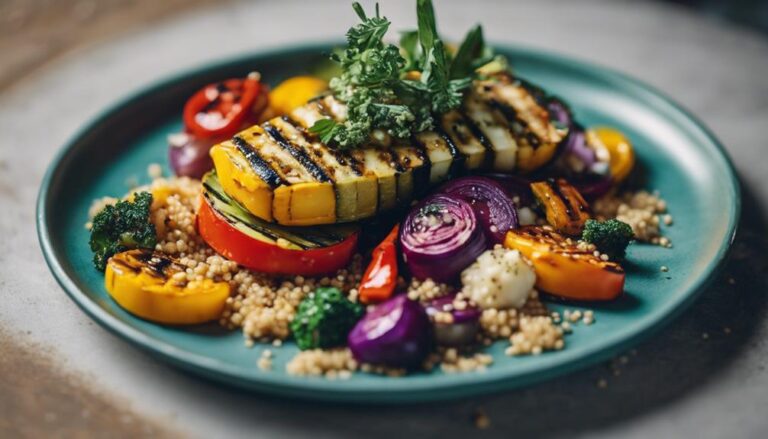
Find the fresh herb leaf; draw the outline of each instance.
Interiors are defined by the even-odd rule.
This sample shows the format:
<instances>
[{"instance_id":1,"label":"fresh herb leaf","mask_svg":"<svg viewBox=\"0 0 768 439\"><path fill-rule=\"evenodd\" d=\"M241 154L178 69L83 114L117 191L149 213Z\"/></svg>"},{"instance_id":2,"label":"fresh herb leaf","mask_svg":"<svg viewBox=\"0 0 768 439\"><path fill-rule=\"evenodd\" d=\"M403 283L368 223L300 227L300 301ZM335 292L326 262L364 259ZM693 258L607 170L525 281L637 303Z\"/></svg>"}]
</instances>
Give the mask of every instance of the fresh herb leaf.
<instances>
[{"instance_id":1,"label":"fresh herb leaf","mask_svg":"<svg viewBox=\"0 0 768 439\"><path fill-rule=\"evenodd\" d=\"M380 17L378 3L376 4L375 9L376 16L368 19L360 3L354 2L352 6L362 22L358 25L353 27L348 31L347 36L348 42L358 48L366 49L375 47L379 44L389 28L390 22L386 18Z\"/></svg>"},{"instance_id":2,"label":"fresh herb leaf","mask_svg":"<svg viewBox=\"0 0 768 439\"><path fill-rule=\"evenodd\" d=\"M485 45L481 26L477 25L468 32L464 40L460 46L454 58L451 66L450 79L457 79L469 76L475 70L474 61L482 55Z\"/></svg>"},{"instance_id":3,"label":"fresh herb leaf","mask_svg":"<svg viewBox=\"0 0 768 439\"><path fill-rule=\"evenodd\" d=\"M333 139L334 136L340 127L334 120L330 119L319 119L314 125L309 128L309 132L314 134L318 136L323 143L330 143Z\"/></svg>"},{"instance_id":4,"label":"fresh herb leaf","mask_svg":"<svg viewBox=\"0 0 768 439\"><path fill-rule=\"evenodd\" d=\"M325 119L317 121L310 129L322 142L341 148L357 147L370 141L372 130L381 130L395 138L407 138L414 133L430 129L434 126L434 118L461 105L463 94L477 75L475 70L493 56L485 45L480 27L476 27L470 32L454 58L439 37L432 0L417 0L417 14L418 30L403 33L400 40L401 48L382 41L392 23L380 14L377 3L374 16L369 16L358 2L353 3L353 9L361 21L347 31L347 46L343 51L334 53L330 58L340 65L341 73L330 81L330 88L336 98L347 105L347 119L341 122Z\"/></svg>"},{"instance_id":5,"label":"fresh herb leaf","mask_svg":"<svg viewBox=\"0 0 768 439\"><path fill-rule=\"evenodd\" d=\"M402 32L399 43L401 50L406 61L405 70L408 71L412 71L418 69L422 60L422 54L419 40L418 31L414 30Z\"/></svg>"},{"instance_id":6,"label":"fresh herb leaf","mask_svg":"<svg viewBox=\"0 0 768 439\"><path fill-rule=\"evenodd\" d=\"M463 97L462 93L471 83L471 78L466 78L455 80L450 80L449 75L449 66L447 58L447 54L440 40L436 40L428 58L428 64L425 68L422 74L422 82L426 84L431 98L431 103L432 111L439 114L444 113L460 106Z\"/></svg>"},{"instance_id":7,"label":"fresh herb leaf","mask_svg":"<svg viewBox=\"0 0 768 439\"><path fill-rule=\"evenodd\" d=\"M417 12L418 34L422 49L425 54L428 54L433 48L438 37L434 9L431 0L417 0Z\"/></svg>"}]
</instances>

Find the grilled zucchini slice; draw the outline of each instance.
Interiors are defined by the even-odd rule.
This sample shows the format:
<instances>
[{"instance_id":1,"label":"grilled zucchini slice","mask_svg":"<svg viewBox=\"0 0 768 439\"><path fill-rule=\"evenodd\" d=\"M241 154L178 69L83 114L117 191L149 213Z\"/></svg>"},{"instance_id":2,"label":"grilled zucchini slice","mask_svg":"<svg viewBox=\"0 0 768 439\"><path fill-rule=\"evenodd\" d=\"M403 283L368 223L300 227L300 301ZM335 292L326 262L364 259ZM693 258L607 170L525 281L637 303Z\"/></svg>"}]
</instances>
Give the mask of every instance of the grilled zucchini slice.
<instances>
[{"instance_id":1,"label":"grilled zucchini slice","mask_svg":"<svg viewBox=\"0 0 768 439\"><path fill-rule=\"evenodd\" d=\"M254 215L234 198L228 195L223 186L216 171L212 171L203 177L203 195L217 213L221 214L226 220L241 232L256 239L288 249L305 250L330 246L340 243L360 229L355 225L349 224L340 224L298 227L290 227L268 222Z\"/></svg>"}]
</instances>

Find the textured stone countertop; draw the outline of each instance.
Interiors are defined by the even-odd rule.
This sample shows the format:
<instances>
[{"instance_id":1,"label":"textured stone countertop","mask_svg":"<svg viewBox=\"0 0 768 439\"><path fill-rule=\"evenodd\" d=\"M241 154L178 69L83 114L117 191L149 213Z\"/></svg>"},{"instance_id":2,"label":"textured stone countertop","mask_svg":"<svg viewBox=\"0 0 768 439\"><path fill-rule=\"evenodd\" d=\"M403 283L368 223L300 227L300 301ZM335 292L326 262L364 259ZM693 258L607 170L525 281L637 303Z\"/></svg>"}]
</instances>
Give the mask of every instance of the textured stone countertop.
<instances>
[{"instance_id":1,"label":"textured stone countertop","mask_svg":"<svg viewBox=\"0 0 768 439\"><path fill-rule=\"evenodd\" d=\"M555 51L612 67L648 82L693 111L718 135L732 156L744 184L744 211L739 237L724 274L677 321L627 355L627 363L605 364L522 390L457 402L401 407L374 408L308 404L222 388L159 363L97 326L68 299L49 273L36 242L34 204L42 174L58 148L86 122L114 100L173 72L214 60L282 44L334 38L354 19L347 0L319 2L280 1L276 2L221 2L153 21L118 36L85 45L25 75L0 91L0 314L0 436L11 437L25 431L34 436L56 431L104 433L109 430L127 436L149 431L199 437L396 437L406 435L429 437L621 436L626 437L768 437L768 347L766 234L765 209L768 204L768 163L764 130L768 127L768 40L755 33L693 15L684 10L655 3L603 1L438 1L440 30L455 39L474 22L483 22L489 40L511 42ZM385 13L400 27L414 23L413 0L382 2ZM491 418L491 428L478 431L470 419L479 407ZM93 413L116 412L115 424Z\"/></svg>"}]
</instances>

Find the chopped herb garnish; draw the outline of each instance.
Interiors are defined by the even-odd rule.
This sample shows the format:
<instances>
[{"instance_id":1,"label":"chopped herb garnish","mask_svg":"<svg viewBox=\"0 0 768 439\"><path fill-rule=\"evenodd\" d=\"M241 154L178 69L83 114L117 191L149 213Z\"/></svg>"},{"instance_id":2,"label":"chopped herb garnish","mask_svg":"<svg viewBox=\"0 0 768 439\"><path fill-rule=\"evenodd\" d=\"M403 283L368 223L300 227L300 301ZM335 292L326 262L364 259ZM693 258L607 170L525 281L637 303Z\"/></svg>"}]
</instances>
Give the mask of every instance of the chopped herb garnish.
<instances>
[{"instance_id":1,"label":"chopped herb garnish","mask_svg":"<svg viewBox=\"0 0 768 439\"><path fill-rule=\"evenodd\" d=\"M460 106L465 91L477 75L477 69L495 58L485 45L481 27L477 26L470 31L454 56L446 47L438 35L432 0L417 0L418 30L402 33L399 47L382 41L392 22L380 15L378 3L373 16L369 17L358 2L353 3L353 8L361 21L347 32L347 47L341 52L330 57L340 65L342 73L331 80L330 87L335 97L347 105L347 118L342 122L324 119L318 121L309 129L325 143L341 148L357 147L367 142L373 130L380 130L395 138L406 139L414 133L430 129L434 126L434 115L447 112Z\"/></svg>"},{"instance_id":2,"label":"chopped herb garnish","mask_svg":"<svg viewBox=\"0 0 768 439\"><path fill-rule=\"evenodd\" d=\"M327 144L331 142L336 132L340 129L340 125L333 120L329 119L321 119L316 122L313 126L309 128L309 131L314 134L317 134L322 142Z\"/></svg>"}]
</instances>

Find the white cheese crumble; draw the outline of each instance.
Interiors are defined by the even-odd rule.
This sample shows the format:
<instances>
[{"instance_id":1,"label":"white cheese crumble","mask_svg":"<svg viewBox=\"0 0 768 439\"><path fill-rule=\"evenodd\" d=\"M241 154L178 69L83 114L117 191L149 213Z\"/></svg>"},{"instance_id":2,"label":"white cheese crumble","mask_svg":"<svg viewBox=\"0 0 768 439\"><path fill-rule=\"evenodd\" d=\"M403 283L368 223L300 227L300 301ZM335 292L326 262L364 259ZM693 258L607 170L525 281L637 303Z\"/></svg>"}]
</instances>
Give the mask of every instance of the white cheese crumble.
<instances>
[{"instance_id":1,"label":"white cheese crumble","mask_svg":"<svg viewBox=\"0 0 768 439\"><path fill-rule=\"evenodd\" d=\"M522 307L533 288L536 278L535 273L529 262L525 260L518 250L505 249L498 245L492 250L486 251L479 256L475 262L462 272L461 277L464 295L483 309L495 308L500 309Z\"/></svg>"}]
</instances>

